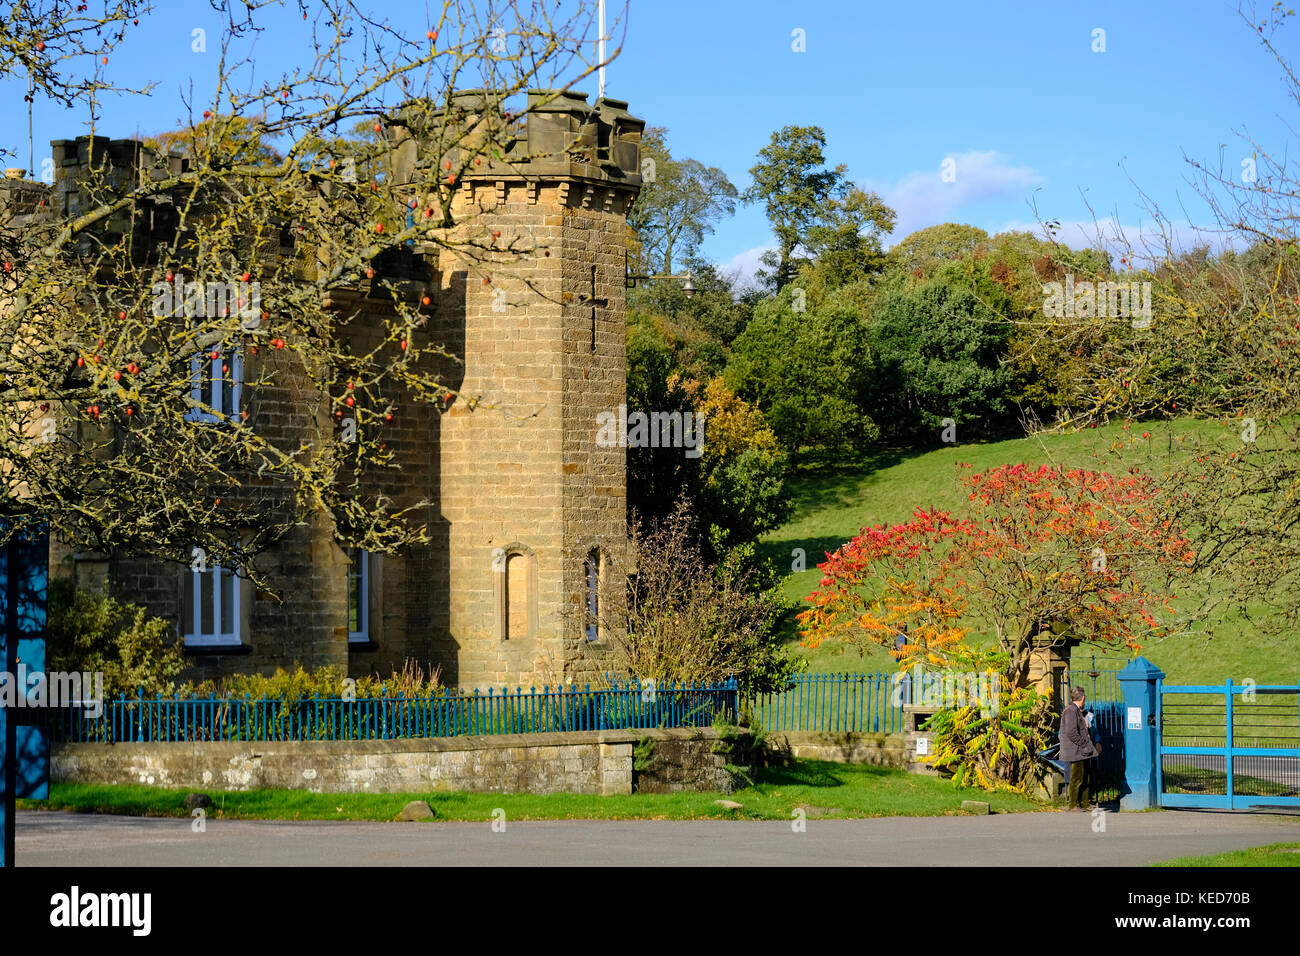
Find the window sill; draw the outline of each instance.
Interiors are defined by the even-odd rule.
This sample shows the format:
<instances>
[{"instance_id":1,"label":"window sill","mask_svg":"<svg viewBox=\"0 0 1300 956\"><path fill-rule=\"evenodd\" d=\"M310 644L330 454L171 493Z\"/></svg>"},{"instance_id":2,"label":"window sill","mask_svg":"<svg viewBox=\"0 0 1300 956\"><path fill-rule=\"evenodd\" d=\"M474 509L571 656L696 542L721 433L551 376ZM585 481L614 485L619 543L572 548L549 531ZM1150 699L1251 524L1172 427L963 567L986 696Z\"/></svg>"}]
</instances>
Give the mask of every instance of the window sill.
<instances>
[{"instance_id":1,"label":"window sill","mask_svg":"<svg viewBox=\"0 0 1300 956\"><path fill-rule=\"evenodd\" d=\"M349 652L369 652L379 650L379 645L376 641L370 640L363 640L349 639L348 646Z\"/></svg>"},{"instance_id":2,"label":"window sill","mask_svg":"<svg viewBox=\"0 0 1300 956\"><path fill-rule=\"evenodd\" d=\"M185 644L183 653L189 656L247 655L253 652L252 645L240 643L238 644L201 644L197 645Z\"/></svg>"}]
</instances>

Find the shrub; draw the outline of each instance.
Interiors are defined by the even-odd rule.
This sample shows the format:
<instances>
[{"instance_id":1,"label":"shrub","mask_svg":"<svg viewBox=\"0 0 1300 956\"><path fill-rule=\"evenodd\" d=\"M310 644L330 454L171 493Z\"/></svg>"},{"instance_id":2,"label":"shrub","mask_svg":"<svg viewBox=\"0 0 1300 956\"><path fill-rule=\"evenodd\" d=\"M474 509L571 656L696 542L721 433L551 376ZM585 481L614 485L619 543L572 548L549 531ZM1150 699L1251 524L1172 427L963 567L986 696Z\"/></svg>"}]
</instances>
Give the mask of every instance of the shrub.
<instances>
[{"instance_id":1,"label":"shrub","mask_svg":"<svg viewBox=\"0 0 1300 956\"><path fill-rule=\"evenodd\" d=\"M314 698L339 698L349 686L344 683L348 676L342 669L332 664L308 670L296 663L291 669L279 668L269 676L260 674L232 675L195 684L187 683L179 690L182 696L229 698L276 699L288 702ZM438 667L427 674L417 662L407 658L401 671L394 670L386 677L375 674L355 678L355 687L351 687L358 699L385 697L426 698L443 693Z\"/></svg>"},{"instance_id":2,"label":"shrub","mask_svg":"<svg viewBox=\"0 0 1300 956\"><path fill-rule=\"evenodd\" d=\"M1008 790L1023 794L1035 792L1044 779L1046 769L1036 758L1050 730L1049 701L1028 687L1012 688L1003 677L1000 705L985 712L976 704L954 709L939 710L923 727L934 733L934 752L926 759L929 764L959 785L976 786L986 790Z\"/></svg>"},{"instance_id":3,"label":"shrub","mask_svg":"<svg viewBox=\"0 0 1300 956\"><path fill-rule=\"evenodd\" d=\"M53 671L103 672L105 696L134 695L140 687L150 694L171 694L174 679L183 671L186 663L169 621L150 616L144 608L129 603L123 604L104 592L80 590L68 579L51 580L48 607L48 670Z\"/></svg>"},{"instance_id":4,"label":"shrub","mask_svg":"<svg viewBox=\"0 0 1300 956\"><path fill-rule=\"evenodd\" d=\"M643 681L715 682L735 677L743 694L780 688L800 666L783 648L774 626L780 605L777 588L762 579L755 569L743 567L753 549L737 549L716 566L705 559L694 533L689 505L681 501L674 513L636 541L637 566L626 605L621 607L610 631L614 635L612 664Z\"/></svg>"}]
</instances>

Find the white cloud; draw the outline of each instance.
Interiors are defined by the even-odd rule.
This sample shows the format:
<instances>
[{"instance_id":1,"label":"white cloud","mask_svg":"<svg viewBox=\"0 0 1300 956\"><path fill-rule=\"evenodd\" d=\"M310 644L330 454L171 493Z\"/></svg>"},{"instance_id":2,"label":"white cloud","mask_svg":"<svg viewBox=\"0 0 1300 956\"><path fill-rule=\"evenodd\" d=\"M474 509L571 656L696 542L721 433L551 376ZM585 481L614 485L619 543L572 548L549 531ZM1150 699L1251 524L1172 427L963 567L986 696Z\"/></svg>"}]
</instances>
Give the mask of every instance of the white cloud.
<instances>
[{"instance_id":1,"label":"white cloud","mask_svg":"<svg viewBox=\"0 0 1300 956\"><path fill-rule=\"evenodd\" d=\"M1111 216L1094 220L1050 221L1051 231L1045 230L1046 222L1019 220L1009 222L993 232L1021 231L1030 233L1041 239L1052 237L1071 248L1080 249L1099 245L1108 251L1117 266L1122 258L1132 257L1137 267L1150 266L1170 255L1178 255L1199 245L1208 245L1216 252L1229 245L1241 248L1241 243L1225 239L1219 231L1199 228L1187 221L1159 223L1153 220L1136 223L1123 223Z\"/></svg>"},{"instance_id":2,"label":"white cloud","mask_svg":"<svg viewBox=\"0 0 1300 956\"><path fill-rule=\"evenodd\" d=\"M1027 194L1036 186L1045 182L1045 178L1030 167L1009 165L996 151L970 151L948 155L953 161L954 181L944 183L939 163L931 170L910 172L894 183L867 182L864 186L879 193L899 215L892 239L896 241L920 229L954 220L954 213L963 206L1020 194Z\"/></svg>"},{"instance_id":3,"label":"white cloud","mask_svg":"<svg viewBox=\"0 0 1300 956\"><path fill-rule=\"evenodd\" d=\"M760 259L763 254L776 248L774 244L768 244L749 249L734 256L720 267L723 274L737 274L738 278L737 283L738 288L752 287L756 286L755 275L761 265Z\"/></svg>"}]
</instances>

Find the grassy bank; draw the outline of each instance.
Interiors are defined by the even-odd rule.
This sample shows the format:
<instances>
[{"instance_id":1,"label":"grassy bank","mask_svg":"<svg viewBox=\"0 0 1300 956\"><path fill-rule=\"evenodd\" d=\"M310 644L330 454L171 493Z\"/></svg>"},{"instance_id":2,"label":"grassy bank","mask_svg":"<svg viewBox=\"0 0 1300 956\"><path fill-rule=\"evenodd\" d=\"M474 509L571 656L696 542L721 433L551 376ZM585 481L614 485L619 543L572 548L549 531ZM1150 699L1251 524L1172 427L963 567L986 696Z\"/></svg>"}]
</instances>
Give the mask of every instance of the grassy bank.
<instances>
[{"instance_id":1,"label":"grassy bank","mask_svg":"<svg viewBox=\"0 0 1300 956\"><path fill-rule=\"evenodd\" d=\"M1015 463L1105 470L1139 463L1156 472L1195 456L1199 446L1224 426L1217 422L1180 419L1128 428L1115 425L1068 434L1053 434L994 442L950 445L927 451L911 449L875 449L862 456L802 467L788 484L796 503L792 520L764 537L759 547L782 568L791 568L795 549L804 551L807 569L788 578L783 592L790 609L781 622L785 639L809 664L811 672L852 672L897 669L887 650L872 647L865 654L828 643L815 650L800 647L794 617L821 578L815 564L866 526L905 522L916 508L957 510L967 498L956 465L965 462L977 470ZM1146 646L1141 653L1164 670L1172 683L1221 683L1226 677L1253 678L1258 683L1290 683L1300 679L1300 641L1262 638L1244 619L1232 619L1211 634L1174 635ZM1122 666L1128 655L1081 649L1086 658L1096 653L1098 666ZM1114 448L1126 448L1122 466L1114 460Z\"/></svg>"}]
</instances>

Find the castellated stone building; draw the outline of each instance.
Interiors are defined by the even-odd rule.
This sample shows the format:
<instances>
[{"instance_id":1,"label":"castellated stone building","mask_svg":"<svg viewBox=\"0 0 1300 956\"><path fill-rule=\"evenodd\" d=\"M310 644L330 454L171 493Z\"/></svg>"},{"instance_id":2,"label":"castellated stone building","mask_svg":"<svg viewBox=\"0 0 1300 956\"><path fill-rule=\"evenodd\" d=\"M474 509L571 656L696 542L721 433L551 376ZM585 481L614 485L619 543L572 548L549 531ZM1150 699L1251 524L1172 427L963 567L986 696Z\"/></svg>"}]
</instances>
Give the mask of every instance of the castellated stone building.
<instances>
[{"instance_id":1,"label":"castellated stone building","mask_svg":"<svg viewBox=\"0 0 1300 956\"><path fill-rule=\"evenodd\" d=\"M75 574L80 584L106 580L116 594L174 622L195 679L281 667L337 665L355 675L400 669L407 658L440 668L443 683L464 688L583 681L603 673L612 637L585 610L598 603L602 621L626 596L613 568L626 566L626 451L597 445L597 416L625 403L625 279L627 215L640 187L640 141L644 125L618 100L538 93L511 155L484 162L455 185L456 222L527 239L527 247L490 286L446 247L419 244L405 261L435 297L426 332L462 361L446 363L444 380L460 396L481 396L481 401L411 402L398 409L387 443L402 469L376 478L398 503L433 500L424 518L431 545L391 556L345 551L327 520L300 525L258 561L282 600L218 569L201 572L148 560L54 549L52 575ZM252 428L293 433L302 402L295 403L293 368L276 368L272 387L247 390L242 400ZM398 123L391 137L391 174L399 184L442 159ZM85 139L54 142L54 198L74 194L77 170L93 159ZM386 302L368 299L364 285L330 296L343 309L362 308L362 320L349 323L358 339L379 335ZM155 162L135 141L94 141L116 167ZM286 362L281 353L263 349L245 362ZM473 109L482 94L466 93L460 105Z\"/></svg>"}]
</instances>

